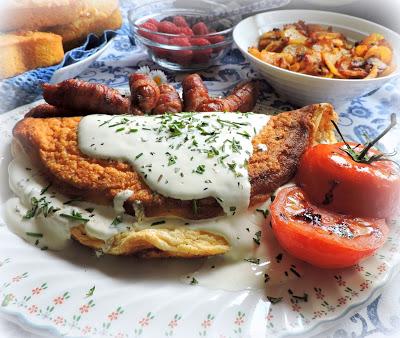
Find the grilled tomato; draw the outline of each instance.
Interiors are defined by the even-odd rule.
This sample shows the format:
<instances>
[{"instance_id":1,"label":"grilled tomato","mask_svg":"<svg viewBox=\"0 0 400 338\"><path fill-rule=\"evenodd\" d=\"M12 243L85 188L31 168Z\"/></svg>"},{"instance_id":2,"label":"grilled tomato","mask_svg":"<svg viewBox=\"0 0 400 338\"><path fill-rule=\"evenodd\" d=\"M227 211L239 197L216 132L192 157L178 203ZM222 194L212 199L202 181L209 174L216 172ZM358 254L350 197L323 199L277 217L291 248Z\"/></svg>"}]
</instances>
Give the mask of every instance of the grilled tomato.
<instances>
[{"instance_id":1,"label":"grilled tomato","mask_svg":"<svg viewBox=\"0 0 400 338\"><path fill-rule=\"evenodd\" d=\"M337 144L320 144L306 150L300 161L296 179L297 185L303 189L312 202L336 212L364 217L387 218L394 216L399 212L400 204L400 171L398 165L391 161L386 155L371 147L396 123L395 118L392 117L392 123L386 130L373 141L365 145L359 145L345 141Z\"/></svg>"},{"instance_id":2,"label":"grilled tomato","mask_svg":"<svg viewBox=\"0 0 400 338\"><path fill-rule=\"evenodd\" d=\"M320 268L342 268L352 266L362 259L371 255L385 243L389 230L384 219L364 218L349 216L329 211L315 205L308 201L306 196L300 188L295 186L280 190L270 208L272 227L273 231L278 241L283 248L295 257Z\"/></svg>"}]
</instances>

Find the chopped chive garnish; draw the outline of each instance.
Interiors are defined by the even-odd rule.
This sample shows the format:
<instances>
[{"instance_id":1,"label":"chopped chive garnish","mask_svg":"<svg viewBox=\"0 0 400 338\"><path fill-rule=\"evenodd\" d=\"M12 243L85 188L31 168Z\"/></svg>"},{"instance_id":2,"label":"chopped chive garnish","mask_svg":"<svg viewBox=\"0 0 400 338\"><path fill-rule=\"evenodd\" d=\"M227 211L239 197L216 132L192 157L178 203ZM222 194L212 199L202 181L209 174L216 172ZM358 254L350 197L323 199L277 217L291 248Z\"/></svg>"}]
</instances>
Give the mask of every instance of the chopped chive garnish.
<instances>
[{"instance_id":1,"label":"chopped chive garnish","mask_svg":"<svg viewBox=\"0 0 400 338\"><path fill-rule=\"evenodd\" d=\"M212 146L210 150L207 151L207 154L208 158L211 158L215 156L219 155L219 151L214 147Z\"/></svg>"},{"instance_id":2,"label":"chopped chive garnish","mask_svg":"<svg viewBox=\"0 0 400 338\"><path fill-rule=\"evenodd\" d=\"M195 172L199 174L203 174L205 171L205 165L200 165L196 168Z\"/></svg>"},{"instance_id":3,"label":"chopped chive garnish","mask_svg":"<svg viewBox=\"0 0 400 338\"><path fill-rule=\"evenodd\" d=\"M32 205L31 209L29 209L23 217L25 219L29 219L35 216L38 208L38 200L34 197L32 197L31 200L31 205Z\"/></svg>"},{"instance_id":4,"label":"chopped chive garnish","mask_svg":"<svg viewBox=\"0 0 400 338\"><path fill-rule=\"evenodd\" d=\"M168 166L170 166L176 163L177 157L178 156L172 155L168 152L166 153L168 157Z\"/></svg>"},{"instance_id":5,"label":"chopped chive garnish","mask_svg":"<svg viewBox=\"0 0 400 338\"><path fill-rule=\"evenodd\" d=\"M195 278L193 276L191 282L190 280L190 285L197 285L198 284L198 280Z\"/></svg>"},{"instance_id":6,"label":"chopped chive garnish","mask_svg":"<svg viewBox=\"0 0 400 338\"><path fill-rule=\"evenodd\" d=\"M82 201L82 197L76 197L76 198L69 200L63 203L65 205L71 204L71 203L75 202Z\"/></svg>"},{"instance_id":7,"label":"chopped chive garnish","mask_svg":"<svg viewBox=\"0 0 400 338\"><path fill-rule=\"evenodd\" d=\"M253 264L258 264L260 263L260 259L258 258L248 258L244 259L244 260L249 262Z\"/></svg>"},{"instance_id":8,"label":"chopped chive garnish","mask_svg":"<svg viewBox=\"0 0 400 338\"><path fill-rule=\"evenodd\" d=\"M276 304L282 301L283 297L275 297L267 296L268 301L272 303L272 304Z\"/></svg>"},{"instance_id":9,"label":"chopped chive garnish","mask_svg":"<svg viewBox=\"0 0 400 338\"><path fill-rule=\"evenodd\" d=\"M85 223L89 222L89 219L83 217L80 213L75 211L76 210L72 210L71 214L69 214L61 213L60 216L74 221L81 221Z\"/></svg>"},{"instance_id":10,"label":"chopped chive garnish","mask_svg":"<svg viewBox=\"0 0 400 338\"><path fill-rule=\"evenodd\" d=\"M151 223L151 226L162 225L160 224L164 224L167 222L165 220L161 220L159 221L158 221Z\"/></svg>"},{"instance_id":11,"label":"chopped chive garnish","mask_svg":"<svg viewBox=\"0 0 400 338\"><path fill-rule=\"evenodd\" d=\"M43 236L43 234L41 233L30 232L26 232L26 236L27 235L31 237L42 238Z\"/></svg>"},{"instance_id":12,"label":"chopped chive garnish","mask_svg":"<svg viewBox=\"0 0 400 338\"><path fill-rule=\"evenodd\" d=\"M40 195L42 195L47 192L47 191L50 187L52 184L53 183L49 183L47 186L40 191Z\"/></svg>"},{"instance_id":13,"label":"chopped chive garnish","mask_svg":"<svg viewBox=\"0 0 400 338\"><path fill-rule=\"evenodd\" d=\"M247 138L248 139L251 137L249 133L246 131L242 131L244 132L240 132L236 133Z\"/></svg>"},{"instance_id":14,"label":"chopped chive garnish","mask_svg":"<svg viewBox=\"0 0 400 338\"><path fill-rule=\"evenodd\" d=\"M89 289L89 290L86 294L86 298L93 296L95 290L95 286L93 286L93 287Z\"/></svg>"},{"instance_id":15,"label":"chopped chive garnish","mask_svg":"<svg viewBox=\"0 0 400 338\"><path fill-rule=\"evenodd\" d=\"M45 195L39 199L38 200L35 196L31 198L31 203L32 207L26 213L23 217L25 219L29 219L39 215L42 214L46 217L60 210L59 208L56 208L50 204L50 202L46 199Z\"/></svg>"},{"instance_id":16,"label":"chopped chive garnish","mask_svg":"<svg viewBox=\"0 0 400 338\"><path fill-rule=\"evenodd\" d=\"M261 236L262 232L261 231L257 231L255 234L255 237L253 237L253 241L258 245L260 245Z\"/></svg>"},{"instance_id":17,"label":"chopped chive garnish","mask_svg":"<svg viewBox=\"0 0 400 338\"><path fill-rule=\"evenodd\" d=\"M120 216L118 216L114 218L111 224L113 226L115 226L121 223L122 223L122 217Z\"/></svg>"}]
</instances>

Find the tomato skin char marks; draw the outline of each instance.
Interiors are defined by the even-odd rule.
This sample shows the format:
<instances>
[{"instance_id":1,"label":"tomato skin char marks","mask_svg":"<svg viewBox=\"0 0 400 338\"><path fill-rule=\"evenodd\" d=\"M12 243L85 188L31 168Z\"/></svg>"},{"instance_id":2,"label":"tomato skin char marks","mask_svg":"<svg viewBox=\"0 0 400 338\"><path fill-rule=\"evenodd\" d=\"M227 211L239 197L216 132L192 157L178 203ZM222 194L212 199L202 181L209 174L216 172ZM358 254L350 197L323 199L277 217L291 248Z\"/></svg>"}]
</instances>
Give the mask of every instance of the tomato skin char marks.
<instances>
[{"instance_id":1,"label":"tomato skin char marks","mask_svg":"<svg viewBox=\"0 0 400 338\"><path fill-rule=\"evenodd\" d=\"M347 146L343 143L335 144L321 144L308 149L302 157L297 174L296 182L308 195L311 201L330 210L341 213L364 217L388 218L398 214L400 205L400 175L399 168L392 162L388 160L382 160L369 163L356 162L344 151ZM369 149L368 156L380 154L376 149ZM361 146L356 148L357 144L349 143L352 148L362 150Z\"/></svg>"},{"instance_id":2,"label":"tomato skin char marks","mask_svg":"<svg viewBox=\"0 0 400 338\"><path fill-rule=\"evenodd\" d=\"M291 187L280 190L270 208L271 214L272 229L280 245L293 256L320 268L344 268L354 265L362 259L370 256L385 243L389 230L384 219L354 217L336 213L317 206L308 201L303 191L297 187Z\"/></svg>"}]
</instances>

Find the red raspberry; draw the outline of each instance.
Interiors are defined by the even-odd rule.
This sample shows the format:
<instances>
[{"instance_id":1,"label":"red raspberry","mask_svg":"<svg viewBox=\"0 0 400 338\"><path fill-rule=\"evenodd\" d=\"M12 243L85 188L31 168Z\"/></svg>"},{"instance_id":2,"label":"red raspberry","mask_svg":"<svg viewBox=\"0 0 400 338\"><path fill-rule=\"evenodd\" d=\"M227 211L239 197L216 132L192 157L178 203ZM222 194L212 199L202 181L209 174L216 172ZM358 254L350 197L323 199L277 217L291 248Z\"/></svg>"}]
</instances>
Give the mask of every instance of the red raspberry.
<instances>
[{"instance_id":1,"label":"red raspberry","mask_svg":"<svg viewBox=\"0 0 400 338\"><path fill-rule=\"evenodd\" d=\"M212 50L211 48L204 48L206 49L198 50L194 50L193 53L193 57L192 61L195 62L201 63L205 63L209 62L210 58L211 58ZM208 40L204 38L192 38L190 41L193 46L206 46L210 44L209 40Z\"/></svg>"},{"instance_id":2,"label":"red raspberry","mask_svg":"<svg viewBox=\"0 0 400 338\"><path fill-rule=\"evenodd\" d=\"M150 22L146 21L146 22L140 25L139 27L144 28L151 31L157 31L157 26Z\"/></svg>"},{"instance_id":3,"label":"red raspberry","mask_svg":"<svg viewBox=\"0 0 400 338\"><path fill-rule=\"evenodd\" d=\"M212 45L213 44L214 44L224 41L224 36L220 35L212 35L214 36L209 36L208 39Z\"/></svg>"},{"instance_id":4,"label":"red raspberry","mask_svg":"<svg viewBox=\"0 0 400 338\"><path fill-rule=\"evenodd\" d=\"M150 31L157 32L157 27L153 24L149 22L142 23L139 27ZM148 39L152 39L153 34L143 30L139 29L139 34Z\"/></svg>"},{"instance_id":5,"label":"red raspberry","mask_svg":"<svg viewBox=\"0 0 400 338\"><path fill-rule=\"evenodd\" d=\"M192 26L192 29L196 36L197 35L207 35L209 32L209 30L207 26L204 22L201 21Z\"/></svg>"},{"instance_id":6,"label":"red raspberry","mask_svg":"<svg viewBox=\"0 0 400 338\"><path fill-rule=\"evenodd\" d=\"M167 58L168 54L169 51L166 49L157 47L149 46L149 47L157 57L163 58ZM168 45L169 43L169 39L168 37L155 34L152 34L152 36L151 40L158 43Z\"/></svg>"},{"instance_id":7,"label":"red raspberry","mask_svg":"<svg viewBox=\"0 0 400 338\"><path fill-rule=\"evenodd\" d=\"M189 46L191 45L189 39L187 37L181 36L179 37L174 37L170 39L170 45L183 46Z\"/></svg>"},{"instance_id":8,"label":"red raspberry","mask_svg":"<svg viewBox=\"0 0 400 338\"><path fill-rule=\"evenodd\" d=\"M170 61L183 65L186 65L190 63L192 58L193 52L194 51L188 50L182 50L180 51L169 51L169 57ZM170 45L181 46L191 46L191 45L188 38L184 37L178 37L176 38L171 38L169 42Z\"/></svg>"},{"instance_id":9,"label":"red raspberry","mask_svg":"<svg viewBox=\"0 0 400 338\"><path fill-rule=\"evenodd\" d=\"M174 23L167 21L163 21L158 24L158 31L161 32L171 34L179 34L180 32L180 28L175 25Z\"/></svg>"},{"instance_id":10,"label":"red raspberry","mask_svg":"<svg viewBox=\"0 0 400 338\"><path fill-rule=\"evenodd\" d=\"M220 35L216 35L212 36L209 36L208 39L212 45L213 44L219 43L224 41L224 36ZM217 48L213 48L213 52L218 53L219 51L223 50L224 47L219 47Z\"/></svg>"},{"instance_id":11,"label":"red raspberry","mask_svg":"<svg viewBox=\"0 0 400 338\"><path fill-rule=\"evenodd\" d=\"M183 16L176 16L173 18L173 22L176 26L181 27L189 27L189 26L186 20Z\"/></svg>"},{"instance_id":12,"label":"red raspberry","mask_svg":"<svg viewBox=\"0 0 400 338\"><path fill-rule=\"evenodd\" d=\"M157 28L159 24L159 21L153 18L148 19L145 23L150 23L156 26Z\"/></svg>"},{"instance_id":13,"label":"red raspberry","mask_svg":"<svg viewBox=\"0 0 400 338\"><path fill-rule=\"evenodd\" d=\"M185 36L190 36L194 35L194 34L191 28L189 27L180 27L180 34L187 35Z\"/></svg>"},{"instance_id":14,"label":"red raspberry","mask_svg":"<svg viewBox=\"0 0 400 338\"><path fill-rule=\"evenodd\" d=\"M165 36L158 34L153 34L152 42L153 41L161 44L165 44L168 45L169 43L169 38L166 36Z\"/></svg>"}]
</instances>

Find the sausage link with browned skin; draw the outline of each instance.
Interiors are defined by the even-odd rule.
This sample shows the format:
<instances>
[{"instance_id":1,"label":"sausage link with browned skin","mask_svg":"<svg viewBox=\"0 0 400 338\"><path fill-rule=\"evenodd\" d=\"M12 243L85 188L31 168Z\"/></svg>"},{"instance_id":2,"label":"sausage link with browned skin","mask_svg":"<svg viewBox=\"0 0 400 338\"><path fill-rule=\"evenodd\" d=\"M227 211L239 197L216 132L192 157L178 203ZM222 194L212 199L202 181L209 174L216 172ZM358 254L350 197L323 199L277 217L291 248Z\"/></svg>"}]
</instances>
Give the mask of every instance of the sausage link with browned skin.
<instances>
[{"instance_id":1,"label":"sausage link with browned skin","mask_svg":"<svg viewBox=\"0 0 400 338\"><path fill-rule=\"evenodd\" d=\"M155 108L160 97L160 90L157 84L149 75L140 73L132 73L129 78L129 83L131 94L131 105L138 108L145 113L150 113Z\"/></svg>"},{"instance_id":2,"label":"sausage link with browned skin","mask_svg":"<svg viewBox=\"0 0 400 338\"><path fill-rule=\"evenodd\" d=\"M192 74L187 76L186 76L182 82L184 109L187 112L196 112L198 108L204 101L209 100L209 96L207 88L201 78L198 74Z\"/></svg>"},{"instance_id":3,"label":"sausage link with browned skin","mask_svg":"<svg viewBox=\"0 0 400 338\"><path fill-rule=\"evenodd\" d=\"M153 109L152 114L176 113L182 112L182 102L178 93L175 88L171 85L167 84L161 84L159 87L160 93L160 97L155 108Z\"/></svg>"},{"instance_id":4,"label":"sausage link with browned skin","mask_svg":"<svg viewBox=\"0 0 400 338\"><path fill-rule=\"evenodd\" d=\"M249 112L253 110L257 102L259 96L260 90L260 85L259 81L254 80L242 83L235 87L233 91L226 99L232 107L232 111Z\"/></svg>"},{"instance_id":5,"label":"sausage link with browned skin","mask_svg":"<svg viewBox=\"0 0 400 338\"><path fill-rule=\"evenodd\" d=\"M76 79L69 79L57 84L42 84L43 96L46 102L57 107L79 112L106 114L129 114L129 99L124 97L116 90L101 84L91 83Z\"/></svg>"},{"instance_id":6,"label":"sausage link with browned skin","mask_svg":"<svg viewBox=\"0 0 400 338\"><path fill-rule=\"evenodd\" d=\"M223 98L209 98L209 99L205 101L197 107L197 112L225 112L234 111L236 110L231 110L231 107L227 101Z\"/></svg>"},{"instance_id":7,"label":"sausage link with browned skin","mask_svg":"<svg viewBox=\"0 0 400 338\"><path fill-rule=\"evenodd\" d=\"M221 111L226 111L233 112L237 111L242 112L250 112L254 107L257 101L259 93L259 83L256 81L250 81L237 85L230 95L225 98L210 98L201 103L198 107L196 111L200 112Z\"/></svg>"}]
</instances>

